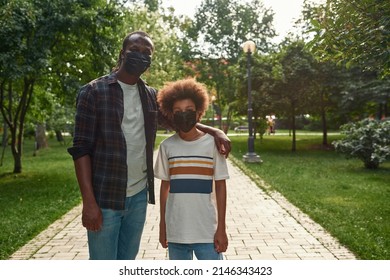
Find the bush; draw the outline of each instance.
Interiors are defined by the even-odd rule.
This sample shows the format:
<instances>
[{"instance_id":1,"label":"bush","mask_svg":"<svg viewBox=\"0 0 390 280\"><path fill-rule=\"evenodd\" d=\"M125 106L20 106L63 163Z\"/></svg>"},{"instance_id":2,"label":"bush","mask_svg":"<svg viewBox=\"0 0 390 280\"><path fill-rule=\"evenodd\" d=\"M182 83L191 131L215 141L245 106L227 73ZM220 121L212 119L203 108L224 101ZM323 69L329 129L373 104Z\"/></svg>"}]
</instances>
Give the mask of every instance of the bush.
<instances>
[{"instance_id":1,"label":"bush","mask_svg":"<svg viewBox=\"0 0 390 280\"><path fill-rule=\"evenodd\" d=\"M359 122L346 124L341 127L341 134L346 135L342 140L334 141L333 144L337 152L345 154L347 158L357 158L363 161L366 168L370 169L374 169L378 168L380 163L390 158L390 120L381 121L365 119Z\"/></svg>"},{"instance_id":2,"label":"bush","mask_svg":"<svg viewBox=\"0 0 390 280\"><path fill-rule=\"evenodd\" d=\"M256 128L255 132L256 131L260 136L260 139L263 139L263 137L267 130L268 126L267 121L264 119L254 120L254 124Z\"/></svg>"}]
</instances>

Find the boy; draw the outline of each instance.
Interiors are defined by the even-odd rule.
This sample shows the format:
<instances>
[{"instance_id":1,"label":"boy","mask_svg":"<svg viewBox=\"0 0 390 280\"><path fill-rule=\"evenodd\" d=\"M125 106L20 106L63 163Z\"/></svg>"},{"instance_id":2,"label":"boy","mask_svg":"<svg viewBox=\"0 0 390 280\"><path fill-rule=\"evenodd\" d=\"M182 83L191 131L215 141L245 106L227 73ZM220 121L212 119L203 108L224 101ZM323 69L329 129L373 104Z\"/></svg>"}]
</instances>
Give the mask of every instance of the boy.
<instances>
[{"instance_id":1,"label":"boy","mask_svg":"<svg viewBox=\"0 0 390 280\"><path fill-rule=\"evenodd\" d=\"M223 260L222 253L226 251L228 243L225 220L226 212L226 181L229 177L225 158L219 154L213 138L196 128L195 125L201 118L208 106L208 95L205 87L193 79L185 79L168 84L160 91L157 99L161 112L172 121L176 129L177 133L166 139L161 143L155 167L155 176L161 180L160 203L160 242L163 248L168 248L169 260L192 260L194 254L198 260Z\"/></svg>"}]
</instances>

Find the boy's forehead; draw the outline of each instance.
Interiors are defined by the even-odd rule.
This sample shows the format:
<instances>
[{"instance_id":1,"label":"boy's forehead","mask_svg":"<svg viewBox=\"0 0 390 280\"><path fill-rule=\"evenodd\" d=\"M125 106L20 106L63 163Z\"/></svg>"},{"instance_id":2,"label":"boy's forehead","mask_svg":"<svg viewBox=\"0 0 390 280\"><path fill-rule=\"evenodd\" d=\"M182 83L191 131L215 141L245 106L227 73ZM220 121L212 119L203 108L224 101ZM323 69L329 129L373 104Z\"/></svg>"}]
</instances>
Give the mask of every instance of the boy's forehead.
<instances>
[{"instance_id":1,"label":"boy's forehead","mask_svg":"<svg viewBox=\"0 0 390 280\"><path fill-rule=\"evenodd\" d=\"M173 103L173 108L184 107L188 107L195 106L195 104L193 100L189 98L185 99L181 99L177 100Z\"/></svg>"}]
</instances>

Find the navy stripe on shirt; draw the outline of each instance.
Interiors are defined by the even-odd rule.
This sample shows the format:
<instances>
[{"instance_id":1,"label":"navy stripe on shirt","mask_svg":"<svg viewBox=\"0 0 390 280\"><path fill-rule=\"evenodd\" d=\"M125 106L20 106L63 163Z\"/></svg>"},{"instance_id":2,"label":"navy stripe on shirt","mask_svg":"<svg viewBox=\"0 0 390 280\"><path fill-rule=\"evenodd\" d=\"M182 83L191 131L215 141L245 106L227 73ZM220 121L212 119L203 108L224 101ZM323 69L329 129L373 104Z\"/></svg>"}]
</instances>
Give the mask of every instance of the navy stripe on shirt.
<instances>
[{"instance_id":1,"label":"navy stripe on shirt","mask_svg":"<svg viewBox=\"0 0 390 280\"><path fill-rule=\"evenodd\" d=\"M212 180L196 179L171 179L170 182L170 193L199 193L208 194L212 192Z\"/></svg>"}]
</instances>

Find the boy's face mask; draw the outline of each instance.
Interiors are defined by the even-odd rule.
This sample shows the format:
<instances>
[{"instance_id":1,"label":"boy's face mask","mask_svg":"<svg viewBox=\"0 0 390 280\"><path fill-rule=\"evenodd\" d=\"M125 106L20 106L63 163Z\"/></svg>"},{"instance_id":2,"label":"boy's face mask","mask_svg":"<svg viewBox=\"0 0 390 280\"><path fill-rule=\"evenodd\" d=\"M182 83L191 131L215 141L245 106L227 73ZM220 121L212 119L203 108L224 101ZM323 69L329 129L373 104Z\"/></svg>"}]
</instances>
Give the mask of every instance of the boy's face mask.
<instances>
[{"instance_id":1,"label":"boy's face mask","mask_svg":"<svg viewBox=\"0 0 390 280\"><path fill-rule=\"evenodd\" d=\"M138 77L142 75L149 67L151 64L151 58L149 55L141 53L142 52L128 52L125 54L124 61L124 66L127 73Z\"/></svg>"},{"instance_id":2,"label":"boy's face mask","mask_svg":"<svg viewBox=\"0 0 390 280\"><path fill-rule=\"evenodd\" d=\"M195 125L197 122L197 118L196 111L190 110L189 111L179 112L174 113L173 120L175 127L179 130L186 133L190 131Z\"/></svg>"}]
</instances>

